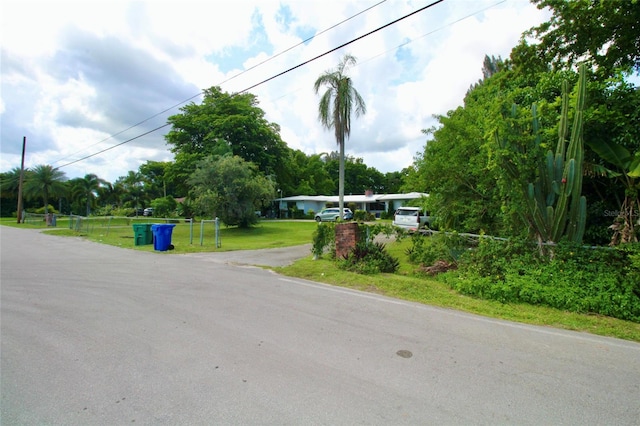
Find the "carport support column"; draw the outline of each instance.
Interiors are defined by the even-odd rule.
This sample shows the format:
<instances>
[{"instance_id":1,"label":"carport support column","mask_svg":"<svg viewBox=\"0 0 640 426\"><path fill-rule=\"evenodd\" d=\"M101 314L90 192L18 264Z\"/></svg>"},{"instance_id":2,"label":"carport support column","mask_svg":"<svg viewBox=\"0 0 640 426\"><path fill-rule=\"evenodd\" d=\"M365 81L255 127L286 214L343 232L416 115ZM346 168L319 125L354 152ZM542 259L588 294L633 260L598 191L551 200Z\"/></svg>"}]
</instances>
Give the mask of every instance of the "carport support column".
<instances>
[{"instance_id":1,"label":"carport support column","mask_svg":"<svg viewBox=\"0 0 640 426\"><path fill-rule=\"evenodd\" d=\"M346 223L338 223L335 228L336 256L339 259L346 257L356 245L360 238L358 224L357 222L350 222Z\"/></svg>"}]
</instances>

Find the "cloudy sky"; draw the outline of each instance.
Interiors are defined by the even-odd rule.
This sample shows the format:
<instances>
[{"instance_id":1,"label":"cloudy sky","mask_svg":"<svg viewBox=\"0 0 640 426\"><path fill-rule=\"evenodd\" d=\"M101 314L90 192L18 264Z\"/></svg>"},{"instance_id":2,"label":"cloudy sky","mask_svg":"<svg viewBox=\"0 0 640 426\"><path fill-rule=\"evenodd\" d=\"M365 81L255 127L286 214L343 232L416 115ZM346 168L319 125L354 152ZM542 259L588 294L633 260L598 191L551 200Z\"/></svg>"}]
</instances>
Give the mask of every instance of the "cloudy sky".
<instances>
[{"instance_id":1,"label":"cloudy sky","mask_svg":"<svg viewBox=\"0 0 640 426\"><path fill-rule=\"evenodd\" d=\"M336 150L334 136L317 122L317 98L312 85L321 72L334 68L346 52L356 57L359 63L348 71L367 105L367 115L354 120L345 152L384 172L398 171L410 165L416 152L422 151L426 139L420 130L434 126L433 114L443 114L461 104L467 88L480 78L484 54L507 57L523 31L548 19L549 15L524 0L447 0L265 83L259 83L427 5L434 0L272 0L56 1L4 0L0 3L1 69L0 115L1 125L0 172L19 167L23 136L27 138L25 168L47 163L62 170L70 179L92 173L112 182L149 160L169 162L173 158L163 139L169 127L152 132L188 102L200 103L202 90L216 85L229 92L249 91L257 96L268 120L280 124L282 139L292 148L311 154Z\"/></svg>"}]
</instances>

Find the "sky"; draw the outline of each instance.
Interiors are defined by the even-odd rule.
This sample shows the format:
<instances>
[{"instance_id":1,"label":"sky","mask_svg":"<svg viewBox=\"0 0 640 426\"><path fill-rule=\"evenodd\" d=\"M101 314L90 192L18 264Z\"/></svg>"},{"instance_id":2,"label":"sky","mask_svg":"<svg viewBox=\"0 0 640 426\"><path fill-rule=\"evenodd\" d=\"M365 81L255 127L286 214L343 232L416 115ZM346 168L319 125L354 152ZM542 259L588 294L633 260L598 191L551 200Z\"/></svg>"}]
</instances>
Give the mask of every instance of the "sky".
<instances>
[{"instance_id":1,"label":"sky","mask_svg":"<svg viewBox=\"0 0 640 426\"><path fill-rule=\"evenodd\" d=\"M216 86L229 93L248 91L256 95L268 121L277 123L286 144L309 155L338 150L334 136L318 122L318 96L312 86L321 73L334 69L346 53L357 57L357 64L347 70L367 106L367 114L352 118L351 138L346 142L345 152L384 173L399 171L411 165L417 152L422 152L428 137L421 131L438 124L434 117L462 105L467 89L481 78L484 55L507 57L524 31L549 19L549 11L539 10L527 0L446 0L365 37L358 38L427 5L435 0L271 0L57 1L3 0L0 4L0 173L20 167L23 140L26 136L25 168L46 164L61 169L69 179L92 173L112 183L149 161L173 161L164 137L171 127L160 128L187 103L200 103L202 90ZM356 41L301 66L296 67L354 39Z\"/></svg>"}]
</instances>

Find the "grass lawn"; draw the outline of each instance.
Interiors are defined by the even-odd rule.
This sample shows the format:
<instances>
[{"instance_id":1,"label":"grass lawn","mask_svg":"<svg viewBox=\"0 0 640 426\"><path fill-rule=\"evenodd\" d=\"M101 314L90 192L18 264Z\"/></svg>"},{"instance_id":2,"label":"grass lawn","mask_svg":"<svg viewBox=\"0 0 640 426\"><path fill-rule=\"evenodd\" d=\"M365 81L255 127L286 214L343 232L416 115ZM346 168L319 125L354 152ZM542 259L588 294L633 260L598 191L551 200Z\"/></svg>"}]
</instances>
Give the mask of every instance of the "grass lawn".
<instances>
[{"instance_id":1,"label":"grass lawn","mask_svg":"<svg viewBox=\"0 0 640 426\"><path fill-rule=\"evenodd\" d=\"M215 225L211 222L191 224L183 221L176 223L172 231L171 240L174 249L166 253L182 253L248 250L283 247L311 243L311 236L317 225L314 221L296 221L264 220L249 229L220 225L218 239L220 246L216 245ZM46 233L67 236L79 236L101 243L144 251L154 251L153 245L135 245L133 224L142 224L166 223L165 220L144 217L134 218L94 218L83 220L76 231L77 223L70 224L68 218L63 216L57 219L56 227L47 227L44 222L17 224L15 219L2 218L0 224L11 226L36 229L42 229Z\"/></svg>"},{"instance_id":2,"label":"grass lawn","mask_svg":"<svg viewBox=\"0 0 640 426\"><path fill-rule=\"evenodd\" d=\"M458 294L439 281L414 275L414 266L407 261L406 250L411 244L409 238L398 242L387 243L387 250L400 260L400 268L397 274L361 275L340 270L325 254L321 259L313 260L308 256L290 266L271 268L281 274L354 289L386 295L392 297L481 315L524 323L567 329L620 338L640 342L640 324L602 316L571 313L545 307L522 304L506 304L472 298ZM202 234L203 244L200 246L201 230L200 223L195 223L192 229L187 222L177 223L172 235L172 243L176 249L165 253L207 252L272 248L308 244L317 225L310 221L293 221L265 220L249 230L220 226L220 237L221 247L216 247L213 223L206 223ZM58 235L81 236L97 242L144 251L153 251L153 245L134 246L133 223L154 223L153 219L121 219L117 221L104 219L89 221L78 231L70 229L68 220L59 217L56 229L48 229L44 232ZM1 219L0 224L28 228L46 228L46 224L38 223L17 225L15 219Z\"/></svg>"}]
</instances>

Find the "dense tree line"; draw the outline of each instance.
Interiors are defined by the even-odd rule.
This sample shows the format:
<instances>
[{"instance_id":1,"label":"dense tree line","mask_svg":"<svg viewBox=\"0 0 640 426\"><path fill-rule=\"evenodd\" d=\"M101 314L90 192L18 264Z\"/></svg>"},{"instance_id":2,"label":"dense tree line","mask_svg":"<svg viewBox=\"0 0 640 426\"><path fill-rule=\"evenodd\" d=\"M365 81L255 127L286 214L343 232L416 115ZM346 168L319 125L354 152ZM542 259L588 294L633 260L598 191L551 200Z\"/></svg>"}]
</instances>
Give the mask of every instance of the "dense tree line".
<instances>
[{"instance_id":1,"label":"dense tree line","mask_svg":"<svg viewBox=\"0 0 640 426\"><path fill-rule=\"evenodd\" d=\"M569 104L573 104L578 96L578 61L585 66L585 105L580 114L582 125L580 137L584 140L583 164L580 170L583 181L581 191L587 202L585 242L601 244L636 240L640 202L640 135L639 118L640 91L629 79L638 73L639 44L637 34L629 34L628 28L638 28L640 2L547 1L534 1L542 7L550 7L554 15L550 21L527 32L539 36L539 44L530 44L523 39L507 59L486 56L483 66L483 79L470 87L461 106L438 117L439 126L423 130L430 137L405 180L404 187L430 192L429 205L438 217L442 228L508 237L532 235L535 230L526 218L527 196L521 189L523 184L540 181L543 177L540 166L548 150L556 145L562 111L562 85L571 88ZM576 119L575 109L568 109L569 123ZM496 143L496 135L500 135L503 145Z\"/></svg>"}]
</instances>

